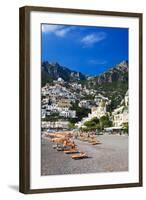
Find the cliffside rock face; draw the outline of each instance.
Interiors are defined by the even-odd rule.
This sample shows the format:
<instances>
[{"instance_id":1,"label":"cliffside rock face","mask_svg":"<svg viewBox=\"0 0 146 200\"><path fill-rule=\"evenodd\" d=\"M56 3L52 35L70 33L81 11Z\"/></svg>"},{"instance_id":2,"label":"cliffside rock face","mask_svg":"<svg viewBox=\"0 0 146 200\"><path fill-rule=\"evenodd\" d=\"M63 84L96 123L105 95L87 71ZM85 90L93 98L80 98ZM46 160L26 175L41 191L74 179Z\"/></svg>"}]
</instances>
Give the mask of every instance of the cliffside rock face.
<instances>
[{"instance_id":1,"label":"cliffside rock face","mask_svg":"<svg viewBox=\"0 0 146 200\"><path fill-rule=\"evenodd\" d=\"M65 81L70 81L81 80L85 80L86 78L86 76L79 72L78 72L71 70L68 68L62 66L57 63L55 63L43 62L42 65L42 69L41 67L42 73L42 80L43 84L47 83L47 81L56 80L60 77Z\"/></svg>"},{"instance_id":2,"label":"cliffside rock face","mask_svg":"<svg viewBox=\"0 0 146 200\"><path fill-rule=\"evenodd\" d=\"M95 80L97 84L110 83L119 81L123 82L127 82L128 80L128 62L126 61L121 62L120 64L118 64L106 72L96 77L95 76Z\"/></svg>"},{"instance_id":3,"label":"cliffside rock face","mask_svg":"<svg viewBox=\"0 0 146 200\"><path fill-rule=\"evenodd\" d=\"M90 79L85 75L80 72L77 72L70 69L66 67L59 65L61 64L55 63L43 62L42 65L41 69L42 71L42 85L44 85L48 82L55 80L56 80L60 77L65 81L69 82L72 81L77 81L84 80L89 86L92 82L92 85L101 85L105 83L108 84L108 83L119 82L127 82L128 84L128 62L126 61L124 61L120 63L111 68L107 71L98 76L90 77Z\"/></svg>"}]
</instances>

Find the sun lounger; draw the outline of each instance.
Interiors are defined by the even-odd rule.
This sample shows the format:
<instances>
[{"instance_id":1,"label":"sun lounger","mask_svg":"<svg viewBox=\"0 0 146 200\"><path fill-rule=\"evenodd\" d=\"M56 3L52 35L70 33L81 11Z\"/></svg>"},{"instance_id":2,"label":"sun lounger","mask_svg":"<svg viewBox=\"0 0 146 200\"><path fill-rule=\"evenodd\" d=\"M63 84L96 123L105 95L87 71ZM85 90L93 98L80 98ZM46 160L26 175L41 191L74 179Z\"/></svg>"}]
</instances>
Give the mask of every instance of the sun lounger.
<instances>
[{"instance_id":1,"label":"sun lounger","mask_svg":"<svg viewBox=\"0 0 146 200\"><path fill-rule=\"evenodd\" d=\"M86 153L82 153L78 154L72 155L72 159L78 160L79 159L87 158L88 156L87 157Z\"/></svg>"},{"instance_id":2,"label":"sun lounger","mask_svg":"<svg viewBox=\"0 0 146 200\"><path fill-rule=\"evenodd\" d=\"M57 148L57 144L55 144L54 146L53 144L53 149L56 149Z\"/></svg>"},{"instance_id":3,"label":"sun lounger","mask_svg":"<svg viewBox=\"0 0 146 200\"><path fill-rule=\"evenodd\" d=\"M77 153L80 152L76 149L71 149L69 150L65 150L64 153L69 154Z\"/></svg>"},{"instance_id":4,"label":"sun lounger","mask_svg":"<svg viewBox=\"0 0 146 200\"><path fill-rule=\"evenodd\" d=\"M100 141L96 141L91 143L93 145L101 144L101 142Z\"/></svg>"},{"instance_id":5,"label":"sun lounger","mask_svg":"<svg viewBox=\"0 0 146 200\"><path fill-rule=\"evenodd\" d=\"M64 151L64 147L59 146L59 147L56 148L58 152L59 151Z\"/></svg>"}]
</instances>

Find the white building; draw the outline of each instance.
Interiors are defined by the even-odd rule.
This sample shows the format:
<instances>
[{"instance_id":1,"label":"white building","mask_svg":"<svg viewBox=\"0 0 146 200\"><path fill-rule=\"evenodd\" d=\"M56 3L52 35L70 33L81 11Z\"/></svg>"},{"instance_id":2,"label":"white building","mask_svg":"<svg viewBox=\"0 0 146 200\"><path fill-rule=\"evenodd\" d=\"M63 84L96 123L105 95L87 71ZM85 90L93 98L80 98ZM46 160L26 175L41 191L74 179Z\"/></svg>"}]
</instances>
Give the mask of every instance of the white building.
<instances>
[{"instance_id":1,"label":"white building","mask_svg":"<svg viewBox=\"0 0 146 200\"><path fill-rule=\"evenodd\" d=\"M49 98L43 98L42 100L42 104L47 104L49 100Z\"/></svg>"},{"instance_id":2,"label":"white building","mask_svg":"<svg viewBox=\"0 0 146 200\"><path fill-rule=\"evenodd\" d=\"M103 99L98 105L97 107L92 107L91 110L91 115L90 112L88 116L91 120L93 117L101 118L101 117L106 115L107 114L107 110L105 101Z\"/></svg>"},{"instance_id":3,"label":"white building","mask_svg":"<svg viewBox=\"0 0 146 200\"><path fill-rule=\"evenodd\" d=\"M125 110L123 112L116 114L113 115L113 125L116 127L120 127L121 126L122 128L123 124L128 123L128 112L129 111Z\"/></svg>"},{"instance_id":4,"label":"white building","mask_svg":"<svg viewBox=\"0 0 146 200\"><path fill-rule=\"evenodd\" d=\"M124 97L125 102L125 106L128 106L129 104L129 91L127 91L125 95L125 99Z\"/></svg>"},{"instance_id":5,"label":"white building","mask_svg":"<svg viewBox=\"0 0 146 200\"><path fill-rule=\"evenodd\" d=\"M59 77L57 81L60 83L64 83L64 82L63 78Z\"/></svg>"},{"instance_id":6,"label":"white building","mask_svg":"<svg viewBox=\"0 0 146 200\"><path fill-rule=\"evenodd\" d=\"M75 118L76 116L76 111L72 110L67 110L69 111L61 111L59 114L60 116L68 118Z\"/></svg>"},{"instance_id":7,"label":"white building","mask_svg":"<svg viewBox=\"0 0 146 200\"><path fill-rule=\"evenodd\" d=\"M41 109L41 117L42 119L46 118L46 110L45 109Z\"/></svg>"},{"instance_id":8,"label":"white building","mask_svg":"<svg viewBox=\"0 0 146 200\"><path fill-rule=\"evenodd\" d=\"M98 105L102 102L104 101L106 104L106 105L110 105L111 103L111 102L108 98L103 96L104 95L99 94L97 95L96 95L94 99L97 105Z\"/></svg>"},{"instance_id":9,"label":"white building","mask_svg":"<svg viewBox=\"0 0 146 200\"><path fill-rule=\"evenodd\" d=\"M121 102L121 105L123 105L113 111L112 115L113 117L113 125L116 126L121 126L122 128L123 124L128 123L128 110L129 100L128 91L127 91L124 98Z\"/></svg>"},{"instance_id":10,"label":"white building","mask_svg":"<svg viewBox=\"0 0 146 200\"><path fill-rule=\"evenodd\" d=\"M78 105L79 107L84 108L88 108L90 104L91 103L87 100L81 100Z\"/></svg>"},{"instance_id":11,"label":"white building","mask_svg":"<svg viewBox=\"0 0 146 200\"><path fill-rule=\"evenodd\" d=\"M68 128L69 122L65 121L58 121L54 122L46 121L42 121L42 128L51 128L56 129L54 128L67 129Z\"/></svg>"},{"instance_id":12,"label":"white building","mask_svg":"<svg viewBox=\"0 0 146 200\"><path fill-rule=\"evenodd\" d=\"M85 122L90 120L95 117L100 118L103 116L107 115L108 114L109 116L109 113L108 113L106 108L107 106L104 100L103 100L98 104L100 105L96 107L92 107L91 109L91 113L88 114L88 117L83 118L82 121L81 121L75 124L79 127L83 126Z\"/></svg>"},{"instance_id":13,"label":"white building","mask_svg":"<svg viewBox=\"0 0 146 200\"><path fill-rule=\"evenodd\" d=\"M48 105L47 108L48 111L58 110L58 106L55 104L50 104L52 105Z\"/></svg>"}]
</instances>

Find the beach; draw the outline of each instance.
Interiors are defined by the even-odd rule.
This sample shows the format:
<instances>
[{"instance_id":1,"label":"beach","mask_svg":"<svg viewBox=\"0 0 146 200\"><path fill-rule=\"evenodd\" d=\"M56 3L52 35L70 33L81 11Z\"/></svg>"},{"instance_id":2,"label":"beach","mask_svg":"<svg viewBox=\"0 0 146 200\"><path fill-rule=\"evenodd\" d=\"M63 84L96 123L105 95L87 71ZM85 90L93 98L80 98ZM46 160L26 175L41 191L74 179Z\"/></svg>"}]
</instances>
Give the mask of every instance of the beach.
<instances>
[{"instance_id":1,"label":"beach","mask_svg":"<svg viewBox=\"0 0 146 200\"><path fill-rule=\"evenodd\" d=\"M81 151L86 152L88 156L88 158L78 160L74 160L71 158L71 154L69 155L61 151L57 151L57 150L53 148L54 143L52 142L47 138L42 138L41 143L41 175L52 175L75 174L93 173L108 172L113 172L128 171L128 136L126 135L102 135L97 137L101 142L101 144L96 145L92 145L87 142L82 141L78 140L74 140L80 152Z\"/></svg>"}]
</instances>

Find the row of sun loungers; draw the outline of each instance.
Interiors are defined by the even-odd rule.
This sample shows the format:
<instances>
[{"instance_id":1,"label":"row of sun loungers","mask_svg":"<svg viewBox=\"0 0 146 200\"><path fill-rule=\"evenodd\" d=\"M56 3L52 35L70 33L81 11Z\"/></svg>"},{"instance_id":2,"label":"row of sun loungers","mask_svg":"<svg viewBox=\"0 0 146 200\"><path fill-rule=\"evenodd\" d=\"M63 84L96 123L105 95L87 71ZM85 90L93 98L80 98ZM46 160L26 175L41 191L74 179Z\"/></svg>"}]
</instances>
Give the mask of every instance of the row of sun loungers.
<instances>
[{"instance_id":1,"label":"row of sun loungers","mask_svg":"<svg viewBox=\"0 0 146 200\"><path fill-rule=\"evenodd\" d=\"M52 134L48 134L48 136L52 139L50 140L56 144L52 145L54 146L52 147L58 151L62 151L66 154L71 154L71 158L75 160L81 159L88 158L88 155L84 152L80 152L77 148L77 146L73 140L70 139L72 138L70 134L50 133ZM82 141L88 142L93 145L101 144L101 142L95 138L91 137L93 138L87 137L79 137L81 138L77 138Z\"/></svg>"},{"instance_id":2,"label":"row of sun loungers","mask_svg":"<svg viewBox=\"0 0 146 200\"><path fill-rule=\"evenodd\" d=\"M84 158L89 156L86 155L85 157L85 153L81 152L78 152L80 151L76 148L71 148L68 146L64 146L57 144L52 146L54 147L52 148L54 148L58 151L62 151L66 154L74 154L76 155L72 155L71 158L74 159L79 159Z\"/></svg>"},{"instance_id":3,"label":"row of sun loungers","mask_svg":"<svg viewBox=\"0 0 146 200\"><path fill-rule=\"evenodd\" d=\"M82 152L78 152L80 151L76 148L71 149L73 148L71 148L67 150L66 147L58 146L56 148L57 151L62 151L66 154L74 154L70 157L75 160L80 159L87 158L88 157L86 153Z\"/></svg>"},{"instance_id":4,"label":"row of sun loungers","mask_svg":"<svg viewBox=\"0 0 146 200\"><path fill-rule=\"evenodd\" d=\"M58 151L62 151L66 154L70 154L69 155L71 154L71 158L75 160L80 159L86 158L88 157L86 153L84 152L80 152L77 148L76 144L73 142L75 141L71 141L69 137L65 134L66 135L60 134L49 134L50 137L52 142L57 143L53 145L53 148L57 150Z\"/></svg>"},{"instance_id":5,"label":"row of sun loungers","mask_svg":"<svg viewBox=\"0 0 146 200\"><path fill-rule=\"evenodd\" d=\"M101 144L101 142L95 138L92 138L88 137L90 138L85 137L81 137L77 139L79 139L79 140L90 143L90 144L95 145Z\"/></svg>"}]
</instances>

